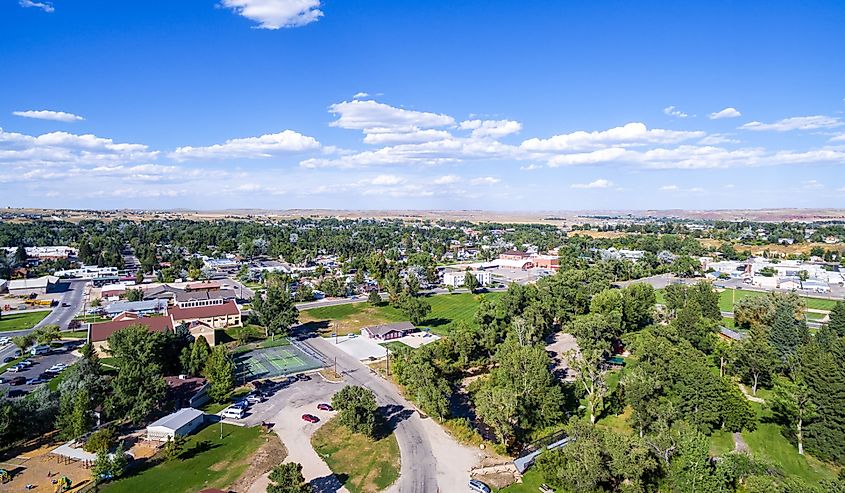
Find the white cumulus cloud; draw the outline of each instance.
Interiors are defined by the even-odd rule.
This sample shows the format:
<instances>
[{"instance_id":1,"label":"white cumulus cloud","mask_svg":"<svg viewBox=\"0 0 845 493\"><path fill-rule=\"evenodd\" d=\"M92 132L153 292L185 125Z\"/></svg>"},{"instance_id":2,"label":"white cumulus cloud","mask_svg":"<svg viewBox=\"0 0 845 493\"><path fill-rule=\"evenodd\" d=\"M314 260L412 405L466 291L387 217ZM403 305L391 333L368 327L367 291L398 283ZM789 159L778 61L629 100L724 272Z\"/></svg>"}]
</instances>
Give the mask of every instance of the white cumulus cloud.
<instances>
[{"instance_id":1,"label":"white cumulus cloud","mask_svg":"<svg viewBox=\"0 0 845 493\"><path fill-rule=\"evenodd\" d=\"M522 124L520 122L508 120L479 120L477 119L464 121L460 123L460 128L466 130L472 130L472 136L476 138L488 138L486 137L498 138L519 132L522 128Z\"/></svg>"},{"instance_id":2,"label":"white cumulus cloud","mask_svg":"<svg viewBox=\"0 0 845 493\"><path fill-rule=\"evenodd\" d=\"M756 131L775 131L782 132L796 130L809 130L840 127L845 124L840 118L821 115L810 116L792 117L769 123L764 123L757 121L753 121L745 124L740 127L742 129Z\"/></svg>"},{"instance_id":3,"label":"white cumulus cloud","mask_svg":"<svg viewBox=\"0 0 845 493\"><path fill-rule=\"evenodd\" d=\"M712 113L708 115L708 118L712 120L732 118L740 117L741 113L733 107L728 107L716 112Z\"/></svg>"},{"instance_id":4,"label":"white cumulus cloud","mask_svg":"<svg viewBox=\"0 0 845 493\"><path fill-rule=\"evenodd\" d=\"M663 110L666 115L673 116L679 118L686 118L690 115L682 111L681 111L674 106L668 106Z\"/></svg>"},{"instance_id":5,"label":"white cumulus cloud","mask_svg":"<svg viewBox=\"0 0 845 493\"><path fill-rule=\"evenodd\" d=\"M257 137L231 139L222 144L217 144L205 147L194 147L190 146L180 147L170 153L170 157L178 161L193 159L260 158L268 158L283 154L298 153L320 149L320 143L312 137L303 135L290 129L274 134L268 134Z\"/></svg>"},{"instance_id":6,"label":"white cumulus cloud","mask_svg":"<svg viewBox=\"0 0 845 493\"><path fill-rule=\"evenodd\" d=\"M615 184L607 179L598 179L588 183L584 183L572 184L570 188L579 189L606 189L611 187Z\"/></svg>"},{"instance_id":7,"label":"white cumulus cloud","mask_svg":"<svg viewBox=\"0 0 845 493\"><path fill-rule=\"evenodd\" d=\"M617 127L602 131L578 131L567 134L557 135L547 139L532 138L523 142L521 146L524 150L539 152L568 152L643 144L675 143L694 138L702 138L706 134L701 131L679 131L664 129L648 129L644 123L638 122L631 122L621 127Z\"/></svg>"},{"instance_id":8,"label":"white cumulus cloud","mask_svg":"<svg viewBox=\"0 0 845 493\"><path fill-rule=\"evenodd\" d=\"M234 10L237 14L257 22L260 29L277 29L303 26L319 19L324 14L319 8L321 4L320 0L222 0L220 5Z\"/></svg>"},{"instance_id":9,"label":"white cumulus cloud","mask_svg":"<svg viewBox=\"0 0 845 493\"><path fill-rule=\"evenodd\" d=\"M470 185L493 185L501 181L499 178L488 176L484 177L480 177L470 180Z\"/></svg>"},{"instance_id":10,"label":"white cumulus cloud","mask_svg":"<svg viewBox=\"0 0 845 493\"><path fill-rule=\"evenodd\" d=\"M453 184L458 183L462 181L460 177L456 175L444 175L434 180L434 184L440 185Z\"/></svg>"},{"instance_id":11,"label":"white cumulus cloud","mask_svg":"<svg viewBox=\"0 0 845 493\"><path fill-rule=\"evenodd\" d=\"M405 179L395 175L383 174L377 176L371 180L370 179L370 184L375 185L397 185L403 183Z\"/></svg>"},{"instance_id":12,"label":"white cumulus cloud","mask_svg":"<svg viewBox=\"0 0 845 493\"><path fill-rule=\"evenodd\" d=\"M26 8L32 7L40 9L47 13L51 13L55 10L52 4L48 2L40 2L32 0L20 0L19 5Z\"/></svg>"},{"instance_id":13,"label":"white cumulus cloud","mask_svg":"<svg viewBox=\"0 0 845 493\"><path fill-rule=\"evenodd\" d=\"M83 117L67 112L47 110L27 110L25 111L14 111L13 115L27 118L36 119L56 121L69 122L85 120Z\"/></svg>"}]
</instances>

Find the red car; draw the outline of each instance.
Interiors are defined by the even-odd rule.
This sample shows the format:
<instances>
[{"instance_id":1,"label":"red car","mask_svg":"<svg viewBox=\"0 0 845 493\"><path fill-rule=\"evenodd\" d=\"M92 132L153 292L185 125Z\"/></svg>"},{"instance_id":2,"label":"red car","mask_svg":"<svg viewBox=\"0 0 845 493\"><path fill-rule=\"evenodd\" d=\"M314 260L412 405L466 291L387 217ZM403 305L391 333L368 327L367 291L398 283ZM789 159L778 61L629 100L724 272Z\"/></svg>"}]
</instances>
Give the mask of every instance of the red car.
<instances>
[{"instance_id":1,"label":"red car","mask_svg":"<svg viewBox=\"0 0 845 493\"><path fill-rule=\"evenodd\" d=\"M315 423L319 422L319 418L313 415L309 414L303 414L302 417L303 420L310 423Z\"/></svg>"},{"instance_id":2,"label":"red car","mask_svg":"<svg viewBox=\"0 0 845 493\"><path fill-rule=\"evenodd\" d=\"M10 386L24 385L27 381L25 377L20 376L14 378L9 381Z\"/></svg>"},{"instance_id":3,"label":"red car","mask_svg":"<svg viewBox=\"0 0 845 493\"><path fill-rule=\"evenodd\" d=\"M333 407L330 405L326 403L321 403L317 405L317 409L321 411L329 411L329 412L333 411Z\"/></svg>"}]
</instances>

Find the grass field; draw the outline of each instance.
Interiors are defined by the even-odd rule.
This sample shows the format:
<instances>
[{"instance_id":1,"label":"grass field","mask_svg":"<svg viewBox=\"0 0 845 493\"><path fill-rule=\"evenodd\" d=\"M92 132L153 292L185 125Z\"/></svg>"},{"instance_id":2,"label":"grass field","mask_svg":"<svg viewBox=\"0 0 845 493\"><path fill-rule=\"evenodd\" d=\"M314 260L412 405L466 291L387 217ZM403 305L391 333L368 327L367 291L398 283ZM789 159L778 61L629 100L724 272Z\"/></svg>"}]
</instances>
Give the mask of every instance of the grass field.
<instances>
[{"instance_id":1,"label":"grass field","mask_svg":"<svg viewBox=\"0 0 845 493\"><path fill-rule=\"evenodd\" d=\"M395 482L399 478L400 456L398 444L393 434L374 442L363 435L353 433L339 423L338 419L332 419L315 432L312 438L312 445L345 487L352 493L373 493L383 490Z\"/></svg>"},{"instance_id":2,"label":"grass field","mask_svg":"<svg viewBox=\"0 0 845 493\"><path fill-rule=\"evenodd\" d=\"M101 491L112 493L195 493L206 488L220 488L224 489L234 482L248 467L252 455L265 441L259 427L250 428L224 425L223 440L220 439L220 429L219 424L207 427L189 438L183 460L164 462L140 471L128 477L106 485Z\"/></svg>"},{"instance_id":3,"label":"grass field","mask_svg":"<svg viewBox=\"0 0 845 493\"><path fill-rule=\"evenodd\" d=\"M496 491L503 493L539 493L539 486L544 483L543 479L540 473L535 470L529 470L523 477L523 482L515 484Z\"/></svg>"},{"instance_id":4,"label":"grass field","mask_svg":"<svg viewBox=\"0 0 845 493\"><path fill-rule=\"evenodd\" d=\"M767 295L766 292L746 290L741 290L727 289L720 292L719 307L721 311L732 312L734 303L744 298L750 297L763 296ZM807 297L802 296L807 308L811 309L828 311L832 310L836 303L835 300ZM665 299L664 290L660 289L655 291L657 304L665 304ZM824 316L819 314L814 314L809 317L820 316Z\"/></svg>"},{"instance_id":5,"label":"grass field","mask_svg":"<svg viewBox=\"0 0 845 493\"><path fill-rule=\"evenodd\" d=\"M7 331L12 331L29 329L42 320L51 312L48 310L41 311L38 311L22 313L17 313L3 312L2 317L0 320L0 332Z\"/></svg>"},{"instance_id":6,"label":"grass field","mask_svg":"<svg viewBox=\"0 0 845 493\"><path fill-rule=\"evenodd\" d=\"M300 318L303 323L332 321L335 325L330 328L326 325L322 332L329 333L336 329L340 335L359 332L364 327L407 320L403 313L399 310L386 304L376 307L363 303L357 303L331 306L312 309L301 312ZM428 296L424 299L432 305L432 310L427 318L420 326L431 328L434 333L441 335L447 334L455 323L464 322L474 325L474 316L480 303L480 296L494 300L499 297L502 293L486 293L482 295L475 295L467 293Z\"/></svg>"}]
</instances>

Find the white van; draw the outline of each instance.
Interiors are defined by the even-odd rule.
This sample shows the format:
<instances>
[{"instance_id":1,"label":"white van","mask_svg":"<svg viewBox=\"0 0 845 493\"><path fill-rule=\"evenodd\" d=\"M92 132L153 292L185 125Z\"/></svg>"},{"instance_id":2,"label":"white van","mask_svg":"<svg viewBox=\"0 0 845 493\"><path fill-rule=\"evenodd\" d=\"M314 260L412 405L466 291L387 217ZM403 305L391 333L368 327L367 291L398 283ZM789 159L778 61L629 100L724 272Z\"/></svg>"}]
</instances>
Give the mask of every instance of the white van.
<instances>
[{"instance_id":1,"label":"white van","mask_svg":"<svg viewBox=\"0 0 845 493\"><path fill-rule=\"evenodd\" d=\"M52 351L51 350L50 346L46 345L36 345L30 349L30 354L34 356L39 355L48 354Z\"/></svg>"},{"instance_id":2,"label":"white van","mask_svg":"<svg viewBox=\"0 0 845 493\"><path fill-rule=\"evenodd\" d=\"M245 413L245 409L237 407L230 407L221 412L220 416L225 419L242 419Z\"/></svg>"}]
</instances>

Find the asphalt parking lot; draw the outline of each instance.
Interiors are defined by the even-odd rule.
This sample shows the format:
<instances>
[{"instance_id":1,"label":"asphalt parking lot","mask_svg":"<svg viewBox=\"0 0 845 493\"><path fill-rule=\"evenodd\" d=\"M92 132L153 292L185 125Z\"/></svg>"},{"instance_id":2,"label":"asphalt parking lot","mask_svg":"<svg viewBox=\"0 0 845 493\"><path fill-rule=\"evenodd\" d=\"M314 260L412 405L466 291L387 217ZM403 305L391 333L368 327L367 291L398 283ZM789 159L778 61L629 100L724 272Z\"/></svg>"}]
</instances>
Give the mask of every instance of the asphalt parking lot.
<instances>
[{"instance_id":1,"label":"asphalt parking lot","mask_svg":"<svg viewBox=\"0 0 845 493\"><path fill-rule=\"evenodd\" d=\"M0 395L4 395L11 389L17 389L25 391L29 393L37 386L27 385L10 386L7 382L11 379L17 377L23 377L27 379L36 378L52 366L58 364L70 365L76 362L78 358L72 354L67 349L62 351L40 356L32 356L27 358L34 363L31 367L23 371L17 372L6 371L0 374L2 381L0 385Z\"/></svg>"}]
</instances>

